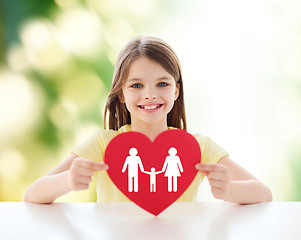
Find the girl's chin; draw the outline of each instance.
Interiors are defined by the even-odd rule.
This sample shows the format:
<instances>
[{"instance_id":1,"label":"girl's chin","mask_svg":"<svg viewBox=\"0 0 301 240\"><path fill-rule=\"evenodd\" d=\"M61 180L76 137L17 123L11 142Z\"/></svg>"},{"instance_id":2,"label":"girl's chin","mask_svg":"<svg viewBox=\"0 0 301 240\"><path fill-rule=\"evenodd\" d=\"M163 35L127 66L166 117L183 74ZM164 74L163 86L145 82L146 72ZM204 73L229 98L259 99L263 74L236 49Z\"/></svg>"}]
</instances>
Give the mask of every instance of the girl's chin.
<instances>
[{"instance_id":1,"label":"girl's chin","mask_svg":"<svg viewBox=\"0 0 301 240\"><path fill-rule=\"evenodd\" d=\"M149 127L152 126L161 125L159 126L165 125L167 124L166 120L165 120L161 118L160 119L158 118L138 118L140 119L136 119L132 121L132 124L143 125L148 125Z\"/></svg>"}]
</instances>

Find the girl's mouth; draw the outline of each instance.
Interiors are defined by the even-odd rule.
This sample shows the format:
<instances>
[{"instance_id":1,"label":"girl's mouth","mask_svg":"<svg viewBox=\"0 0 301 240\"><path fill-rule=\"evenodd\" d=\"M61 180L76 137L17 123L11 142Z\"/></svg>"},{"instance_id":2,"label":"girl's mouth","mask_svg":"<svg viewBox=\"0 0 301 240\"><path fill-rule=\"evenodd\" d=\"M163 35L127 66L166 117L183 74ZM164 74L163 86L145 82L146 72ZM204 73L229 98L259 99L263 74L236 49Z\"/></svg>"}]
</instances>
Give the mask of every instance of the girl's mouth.
<instances>
[{"instance_id":1,"label":"girl's mouth","mask_svg":"<svg viewBox=\"0 0 301 240\"><path fill-rule=\"evenodd\" d=\"M154 110L159 108L164 105L162 104L154 104L152 105L138 105L139 108L147 110Z\"/></svg>"}]
</instances>

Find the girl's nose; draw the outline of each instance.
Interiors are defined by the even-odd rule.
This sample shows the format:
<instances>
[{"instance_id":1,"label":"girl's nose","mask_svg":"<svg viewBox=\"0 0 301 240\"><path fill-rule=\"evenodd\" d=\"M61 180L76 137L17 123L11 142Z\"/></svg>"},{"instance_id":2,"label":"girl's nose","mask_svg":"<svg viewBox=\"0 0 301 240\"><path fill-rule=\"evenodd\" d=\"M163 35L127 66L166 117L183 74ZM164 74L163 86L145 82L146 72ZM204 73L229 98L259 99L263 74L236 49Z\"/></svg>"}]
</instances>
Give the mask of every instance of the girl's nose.
<instances>
[{"instance_id":1,"label":"girl's nose","mask_svg":"<svg viewBox=\"0 0 301 240\"><path fill-rule=\"evenodd\" d=\"M148 100L152 99L156 99L158 97L154 96L152 97L146 97L144 98Z\"/></svg>"},{"instance_id":2,"label":"girl's nose","mask_svg":"<svg viewBox=\"0 0 301 240\"><path fill-rule=\"evenodd\" d=\"M156 99L157 97L156 91L152 89L145 89L144 96L145 99L147 100Z\"/></svg>"}]
</instances>

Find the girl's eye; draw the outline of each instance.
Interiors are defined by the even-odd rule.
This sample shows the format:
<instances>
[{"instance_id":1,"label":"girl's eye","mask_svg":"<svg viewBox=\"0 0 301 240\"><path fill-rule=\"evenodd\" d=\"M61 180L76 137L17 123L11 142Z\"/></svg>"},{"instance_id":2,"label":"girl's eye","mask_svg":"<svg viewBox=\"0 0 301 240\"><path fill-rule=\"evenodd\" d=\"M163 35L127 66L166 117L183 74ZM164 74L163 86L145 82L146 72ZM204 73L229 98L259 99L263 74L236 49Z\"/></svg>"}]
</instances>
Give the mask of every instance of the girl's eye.
<instances>
[{"instance_id":1,"label":"girl's eye","mask_svg":"<svg viewBox=\"0 0 301 240\"><path fill-rule=\"evenodd\" d=\"M137 83L134 84L130 87L135 88L141 88L143 86L141 84Z\"/></svg>"},{"instance_id":2,"label":"girl's eye","mask_svg":"<svg viewBox=\"0 0 301 240\"><path fill-rule=\"evenodd\" d=\"M161 82L159 83L158 84L159 87L164 87L168 85L168 84L164 82Z\"/></svg>"}]
</instances>

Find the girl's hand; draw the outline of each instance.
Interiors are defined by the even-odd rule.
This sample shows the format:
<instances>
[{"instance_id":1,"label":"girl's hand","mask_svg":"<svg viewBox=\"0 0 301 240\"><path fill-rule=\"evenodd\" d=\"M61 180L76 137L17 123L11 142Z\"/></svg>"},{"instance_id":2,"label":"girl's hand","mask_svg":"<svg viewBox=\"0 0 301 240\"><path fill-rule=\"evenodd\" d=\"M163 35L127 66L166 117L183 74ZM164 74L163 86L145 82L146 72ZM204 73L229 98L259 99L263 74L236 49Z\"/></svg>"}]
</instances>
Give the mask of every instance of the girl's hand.
<instances>
[{"instance_id":1,"label":"girl's hand","mask_svg":"<svg viewBox=\"0 0 301 240\"><path fill-rule=\"evenodd\" d=\"M92 177L95 171L101 171L106 170L108 169L108 165L104 163L100 163L96 162L86 159L78 157L73 160L69 170L68 173L68 183L70 191L73 191L84 190L88 189L91 181L92 181Z\"/></svg>"},{"instance_id":2,"label":"girl's hand","mask_svg":"<svg viewBox=\"0 0 301 240\"><path fill-rule=\"evenodd\" d=\"M230 181L231 183L230 177L229 170L227 167L220 164L196 164L196 169L201 173L207 176L209 183L211 187L211 191L214 197L218 199L223 199L224 201L229 189Z\"/></svg>"}]
</instances>

